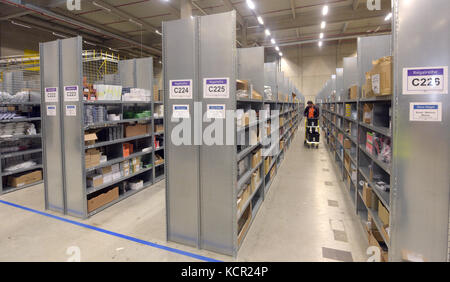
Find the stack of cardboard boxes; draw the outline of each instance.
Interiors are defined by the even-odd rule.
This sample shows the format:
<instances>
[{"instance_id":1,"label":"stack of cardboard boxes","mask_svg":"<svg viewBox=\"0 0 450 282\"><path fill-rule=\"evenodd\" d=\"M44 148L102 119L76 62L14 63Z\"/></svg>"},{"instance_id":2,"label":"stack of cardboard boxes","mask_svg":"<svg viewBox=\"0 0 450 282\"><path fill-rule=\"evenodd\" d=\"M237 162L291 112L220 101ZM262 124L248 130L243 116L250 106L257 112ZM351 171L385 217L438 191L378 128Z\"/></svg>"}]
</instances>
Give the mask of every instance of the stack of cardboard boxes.
<instances>
[{"instance_id":1,"label":"stack of cardboard boxes","mask_svg":"<svg viewBox=\"0 0 450 282\"><path fill-rule=\"evenodd\" d=\"M89 199L87 203L87 208L89 213L113 201L119 198L119 187L115 187L105 192L93 197L93 198Z\"/></svg>"},{"instance_id":2,"label":"stack of cardboard boxes","mask_svg":"<svg viewBox=\"0 0 450 282\"><path fill-rule=\"evenodd\" d=\"M392 60L392 56L387 56L372 62L373 66L372 70L365 74L366 78L365 84L361 88L361 94L362 98L370 98L374 96L392 95L393 83Z\"/></svg>"},{"instance_id":3,"label":"stack of cardboard boxes","mask_svg":"<svg viewBox=\"0 0 450 282\"><path fill-rule=\"evenodd\" d=\"M108 166L106 166L96 170L94 173L87 176L87 187L96 187L100 186L104 184L110 183L122 177L128 176L139 171L142 166L140 157L136 157L129 160L126 160L122 162Z\"/></svg>"}]
</instances>

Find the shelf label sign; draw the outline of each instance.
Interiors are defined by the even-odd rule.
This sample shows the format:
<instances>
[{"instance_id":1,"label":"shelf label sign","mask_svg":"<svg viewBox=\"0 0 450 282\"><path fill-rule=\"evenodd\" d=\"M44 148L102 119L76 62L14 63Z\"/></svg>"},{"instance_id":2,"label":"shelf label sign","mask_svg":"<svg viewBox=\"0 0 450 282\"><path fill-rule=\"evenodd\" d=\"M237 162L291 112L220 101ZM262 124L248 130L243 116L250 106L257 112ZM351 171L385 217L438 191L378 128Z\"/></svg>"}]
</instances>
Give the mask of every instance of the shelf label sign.
<instances>
[{"instance_id":1,"label":"shelf label sign","mask_svg":"<svg viewBox=\"0 0 450 282\"><path fill-rule=\"evenodd\" d=\"M190 118L189 107L189 105L173 105L173 109L172 118L179 118L186 119Z\"/></svg>"},{"instance_id":2,"label":"shelf label sign","mask_svg":"<svg viewBox=\"0 0 450 282\"><path fill-rule=\"evenodd\" d=\"M210 119L225 119L226 115L226 110L225 112L226 107L225 104L208 104L207 107L207 118Z\"/></svg>"},{"instance_id":3,"label":"shelf label sign","mask_svg":"<svg viewBox=\"0 0 450 282\"><path fill-rule=\"evenodd\" d=\"M407 95L410 94L448 94L448 65L443 67L431 67L409 68L403 68L403 94Z\"/></svg>"},{"instance_id":4,"label":"shelf label sign","mask_svg":"<svg viewBox=\"0 0 450 282\"><path fill-rule=\"evenodd\" d=\"M224 99L229 98L229 78L204 78L204 98L222 98Z\"/></svg>"},{"instance_id":5,"label":"shelf label sign","mask_svg":"<svg viewBox=\"0 0 450 282\"><path fill-rule=\"evenodd\" d=\"M418 121L437 122L441 122L442 120L442 103L440 102L421 102L419 103L410 103L410 121Z\"/></svg>"},{"instance_id":6,"label":"shelf label sign","mask_svg":"<svg viewBox=\"0 0 450 282\"><path fill-rule=\"evenodd\" d=\"M77 116L77 106L75 105L66 105L66 116Z\"/></svg>"},{"instance_id":7,"label":"shelf label sign","mask_svg":"<svg viewBox=\"0 0 450 282\"><path fill-rule=\"evenodd\" d=\"M192 99L192 80L170 80L170 99Z\"/></svg>"},{"instance_id":8,"label":"shelf label sign","mask_svg":"<svg viewBox=\"0 0 450 282\"><path fill-rule=\"evenodd\" d=\"M58 101L58 88L56 87L49 87L45 88L45 102L48 103L57 103Z\"/></svg>"},{"instance_id":9,"label":"shelf label sign","mask_svg":"<svg viewBox=\"0 0 450 282\"><path fill-rule=\"evenodd\" d=\"M65 86L64 89L64 101L69 102L78 102L79 100L79 95L78 86Z\"/></svg>"},{"instance_id":10,"label":"shelf label sign","mask_svg":"<svg viewBox=\"0 0 450 282\"><path fill-rule=\"evenodd\" d=\"M56 106L54 105L51 105L47 106L47 116L56 116Z\"/></svg>"}]
</instances>

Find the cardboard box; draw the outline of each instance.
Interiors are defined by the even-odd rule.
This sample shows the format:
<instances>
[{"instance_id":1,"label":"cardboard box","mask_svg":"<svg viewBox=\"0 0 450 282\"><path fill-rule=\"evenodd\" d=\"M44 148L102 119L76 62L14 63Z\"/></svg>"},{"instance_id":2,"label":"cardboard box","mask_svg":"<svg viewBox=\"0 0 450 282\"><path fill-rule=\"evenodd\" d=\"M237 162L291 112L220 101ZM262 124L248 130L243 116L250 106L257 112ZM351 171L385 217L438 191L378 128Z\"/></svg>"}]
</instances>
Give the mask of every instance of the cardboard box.
<instances>
[{"instance_id":1,"label":"cardboard box","mask_svg":"<svg viewBox=\"0 0 450 282\"><path fill-rule=\"evenodd\" d=\"M241 212L243 207L248 200L251 194L251 189L250 185L246 185L240 194L237 199L237 209L239 214Z\"/></svg>"},{"instance_id":2,"label":"cardboard box","mask_svg":"<svg viewBox=\"0 0 450 282\"><path fill-rule=\"evenodd\" d=\"M372 70L370 71L371 75L372 89L374 95L378 96L391 95L392 93L393 78L392 71L392 56L387 56L382 58L381 58L372 62L373 66Z\"/></svg>"},{"instance_id":3,"label":"cardboard box","mask_svg":"<svg viewBox=\"0 0 450 282\"><path fill-rule=\"evenodd\" d=\"M264 164L264 170L266 176L269 172L269 168L271 161L271 156L270 156L266 158L265 157Z\"/></svg>"},{"instance_id":4,"label":"cardboard box","mask_svg":"<svg viewBox=\"0 0 450 282\"><path fill-rule=\"evenodd\" d=\"M251 181L251 191L252 193L258 188L256 187L260 180L260 172L259 168L252 174Z\"/></svg>"},{"instance_id":5,"label":"cardboard box","mask_svg":"<svg viewBox=\"0 0 450 282\"><path fill-rule=\"evenodd\" d=\"M95 175L89 176L86 178L87 182L87 186L90 187L97 187L103 184L103 175L101 174L97 174Z\"/></svg>"},{"instance_id":6,"label":"cardboard box","mask_svg":"<svg viewBox=\"0 0 450 282\"><path fill-rule=\"evenodd\" d=\"M353 85L351 86L350 87L348 93L348 99L351 100L356 100L358 95L357 94L358 90L358 86L357 85Z\"/></svg>"},{"instance_id":7,"label":"cardboard box","mask_svg":"<svg viewBox=\"0 0 450 282\"><path fill-rule=\"evenodd\" d=\"M119 189L120 188L116 187L107 192L99 195L89 200L88 201L88 212L91 212L115 200L119 198Z\"/></svg>"},{"instance_id":8,"label":"cardboard box","mask_svg":"<svg viewBox=\"0 0 450 282\"><path fill-rule=\"evenodd\" d=\"M155 132L160 132L164 131L164 125L162 124L155 124Z\"/></svg>"},{"instance_id":9,"label":"cardboard box","mask_svg":"<svg viewBox=\"0 0 450 282\"><path fill-rule=\"evenodd\" d=\"M343 143L343 147L346 149L351 149L351 145L352 143L350 139L346 138Z\"/></svg>"},{"instance_id":10,"label":"cardboard box","mask_svg":"<svg viewBox=\"0 0 450 282\"><path fill-rule=\"evenodd\" d=\"M37 170L35 171L29 172L13 176L9 176L7 181L8 185L8 186L16 188L24 186L42 180L42 172L41 170Z\"/></svg>"},{"instance_id":11,"label":"cardboard box","mask_svg":"<svg viewBox=\"0 0 450 282\"><path fill-rule=\"evenodd\" d=\"M250 203L242 215L238 220L238 245L240 245L242 241L245 236L246 232L248 229L251 221L252 215L252 204Z\"/></svg>"},{"instance_id":12,"label":"cardboard box","mask_svg":"<svg viewBox=\"0 0 450 282\"><path fill-rule=\"evenodd\" d=\"M90 146L95 144L95 143L98 139L97 135L95 134L97 133L85 133L84 137L85 145L86 146Z\"/></svg>"},{"instance_id":13,"label":"cardboard box","mask_svg":"<svg viewBox=\"0 0 450 282\"><path fill-rule=\"evenodd\" d=\"M364 85L361 88L361 96L364 98L370 98L374 96L374 94L372 90L372 85L371 74L370 72L366 72L365 75L366 80Z\"/></svg>"},{"instance_id":14,"label":"cardboard box","mask_svg":"<svg viewBox=\"0 0 450 282\"><path fill-rule=\"evenodd\" d=\"M155 159L155 163L154 161L155 165L158 165L164 163L164 159L159 155L155 155L156 161Z\"/></svg>"},{"instance_id":15,"label":"cardboard box","mask_svg":"<svg viewBox=\"0 0 450 282\"><path fill-rule=\"evenodd\" d=\"M257 92L258 91L252 90L252 97L250 98L258 100L262 100L262 95Z\"/></svg>"},{"instance_id":16,"label":"cardboard box","mask_svg":"<svg viewBox=\"0 0 450 282\"><path fill-rule=\"evenodd\" d=\"M236 90L244 90L249 91L249 84L248 80L236 80Z\"/></svg>"},{"instance_id":17,"label":"cardboard box","mask_svg":"<svg viewBox=\"0 0 450 282\"><path fill-rule=\"evenodd\" d=\"M389 224L389 213L387 209L384 206L381 201L379 201L378 206L378 215L380 219L383 223L384 226L388 226Z\"/></svg>"},{"instance_id":18,"label":"cardboard box","mask_svg":"<svg viewBox=\"0 0 450 282\"><path fill-rule=\"evenodd\" d=\"M379 242L373 235L371 231L369 234L369 246L374 246L379 248L380 250L380 254L381 256L380 261L383 262L388 262L388 252L384 250L381 247Z\"/></svg>"},{"instance_id":19,"label":"cardboard box","mask_svg":"<svg viewBox=\"0 0 450 282\"><path fill-rule=\"evenodd\" d=\"M85 167L88 168L94 167L99 165L100 163L101 153L99 150L95 149L90 149L86 151L85 158Z\"/></svg>"},{"instance_id":20,"label":"cardboard box","mask_svg":"<svg viewBox=\"0 0 450 282\"><path fill-rule=\"evenodd\" d=\"M365 103L363 106L363 122L367 123L368 124L372 124L373 116L373 104L371 104Z\"/></svg>"},{"instance_id":21,"label":"cardboard box","mask_svg":"<svg viewBox=\"0 0 450 282\"><path fill-rule=\"evenodd\" d=\"M252 154L252 158L251 162L252 168L254 168L260 163L262 158L261 155L261 149L258 150Z\"/></svg>"},{"instance_id":22,"label":"cardboard box","mask_svg":"<svg viewBox=\"0 0 450 282\"><path fill-rule=\"evenodd\" d=\"M347 170L347 171L351 171L351 160L347 153L344 153L344 165Z\"/></svg>"},{"instance_id":23,"label":"cardboard box","mask_svg":"<svg viewBox=\"0 0 450 282\"><path fill-rule=\"evenodd\" d=\"M125 128L125 136L126 138L131 137L143 135L145 135L149 133L149 125L147 124L137 124L135 125L126 125Z\"/></svg>"},{"instance_id":24,"label":"cardboard box","mask_svg":"<svg viewBox=\"0 0 450 282\"><path fill-rule=\"evenodd\" d=\"M368 208L374 208L373 204L374 198L375 195L374 195L371 187L366 183L364 183L363 188L362 195L362 199Z\"/></svg>"},{"instance_id":25,"label":"cardboard box","mask_svg":"<svg viewBox=\"0 0 450 282\"><path fill-rule=\"evenodd\" d=\"M159 87L156 85L154 85L153 88L154 101L161 101L160 98L161 98L159 94Z\"/></svg>"}]
</instances>

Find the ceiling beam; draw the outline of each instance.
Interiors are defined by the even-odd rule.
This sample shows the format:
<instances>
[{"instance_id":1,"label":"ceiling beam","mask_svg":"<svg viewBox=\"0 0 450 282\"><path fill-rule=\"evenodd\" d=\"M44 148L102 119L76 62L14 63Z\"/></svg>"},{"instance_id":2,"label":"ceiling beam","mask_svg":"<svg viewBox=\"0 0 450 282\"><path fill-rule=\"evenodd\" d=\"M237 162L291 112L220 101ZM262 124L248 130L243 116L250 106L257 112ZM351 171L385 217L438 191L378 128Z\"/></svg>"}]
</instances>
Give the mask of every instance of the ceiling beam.
<instances>
[{"instance_id":1,"label":"ceiling beam","mask_svg":"<svg viewBox=\"0 0 450 282\"><path fill-rule=\"evenodd\" d=\"M236 10L236 18L238 23L242 26L244 25L244 21L242 16L240 14L235 8L231 2L230 0L223 0L223 2L228 9L231 10Z\"/></svg>"},{"instance_id":2,"label":"ceiling beam","mask_svg":"<svg viewBox=\"0 0 450 282\"><path fill-rule=\"evenodd\" d=\"M353 8L353 10L357 10L359 5L359 0L353 0L352 6Z\"/></svg>"},{"instance_id":3,"label":"ceiling beam","mask_svg":"<svg viewBox=\"0 0 450 282\"><path fill-rule=\"evenodd\" d=\"M292 13L293 18L295 21L296 17L295 4L295 1L294 0L290 0L290 5Z\"/></svg>"},{"instance_id":4,"label":"ceiling beam","mask_svg":"<svg viewBox=\"0 0 450 282\"><path fill-rule=\"evenodd\" d=\"M137 41L127 36L122 35L108 31L104 29L91 24L81 22L79 19L76 19L59 14L47 9L42 8L32 4L24 3L20 0L0 0L0 3L2 3L14 6L38 13L48 18L62 22L66 24L72 25L75 27L84 29L87 31L92 32L101 36L105 36L113 38L126 43L140 47L142 44L142 48L147 50L153 54L160 55L162 54L161 50L156 49Z\"/></svg>"},{"instance_id":5,"label":"ceiling beam","mask_svg":"<svg viewBox=\"0 0 450 282\"><path fill-rule=\"evenodd\" d=\"M96 1L91 1L92 3L94 2L110 10L114 14L115 14L121 18L128 21L132 24L139 26L151 32L157 33L159 32L157 28L138 18L128 13L121 10L106 2L102 0L94 0Z\"/></svg>"},{"instance_id":6,"label":"ceiling beam","mask_svg":"<svg viewBox=\"0 0 450 282\"><path fill-rule=\"evenodd\" d=\"M347 22L344 23L344 24L341 32L344 33L345 33L348 27L349 23Z\"/></svg>"},{"instance_id":7,"label":"ceiling beam","mask_svg":"<svg viewBox=\"0 0 450 282\"><path fill-rule=\"evenodd\" d=\"M195 1L192 1L192 5L197 9L204 15L208 15L206 11L199 6Z\"/></svg>"},{"instance_id":8,"label":"ceiling beam","mask_svg":"<svg viewBox=\"0 0 450 282\"><path fill-rule=\"evenodd\" d=\"M33 13L30 11L20 11L22 12L12 13L14 14L5 15L0 17L0 21L8 20L11 19L24 16Z\"/></svg>"}]
</instances>

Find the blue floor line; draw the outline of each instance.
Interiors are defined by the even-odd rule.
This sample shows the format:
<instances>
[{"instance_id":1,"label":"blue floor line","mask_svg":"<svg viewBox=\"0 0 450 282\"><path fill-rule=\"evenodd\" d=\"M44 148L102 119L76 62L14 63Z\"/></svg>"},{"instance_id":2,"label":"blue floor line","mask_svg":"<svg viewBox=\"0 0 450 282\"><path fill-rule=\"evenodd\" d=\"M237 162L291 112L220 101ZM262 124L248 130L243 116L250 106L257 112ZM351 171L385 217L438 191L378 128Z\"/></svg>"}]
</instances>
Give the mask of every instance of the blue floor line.
<instances>
[{"instance_id":1,"label":"blue floor line","mask_svg":"<svg viewBox=\"0 0 450 282\"><path fill-rule=\"evenodd\" d=\"M209 262L221 262L221 261L192 253L169 247L150 242L144 240L129 236L107 230L82 223L61 217L50 214L29 208L12 203L6 201L0 200L0 203L24 210L51 218L68 223L99 232L120 238L141 244L149 246L170 252L193 258L204 261Z\"/></svg>"}]
</instances>

